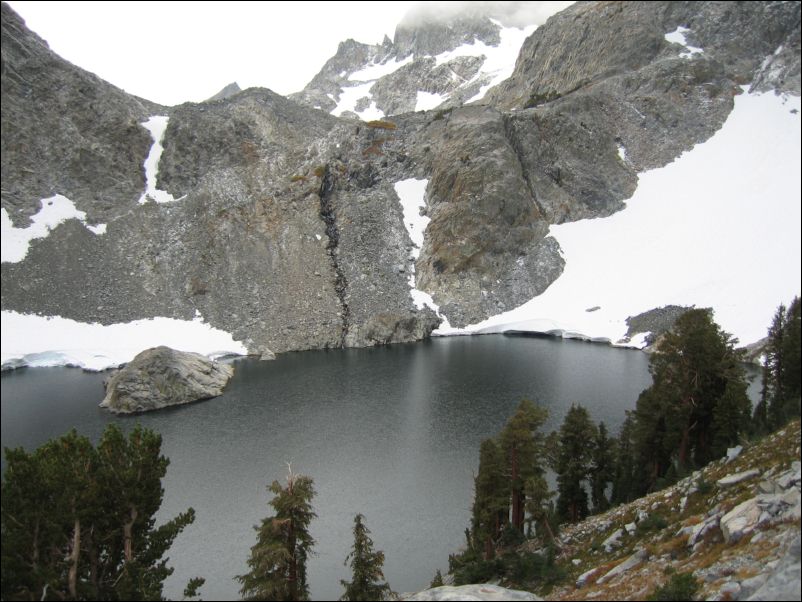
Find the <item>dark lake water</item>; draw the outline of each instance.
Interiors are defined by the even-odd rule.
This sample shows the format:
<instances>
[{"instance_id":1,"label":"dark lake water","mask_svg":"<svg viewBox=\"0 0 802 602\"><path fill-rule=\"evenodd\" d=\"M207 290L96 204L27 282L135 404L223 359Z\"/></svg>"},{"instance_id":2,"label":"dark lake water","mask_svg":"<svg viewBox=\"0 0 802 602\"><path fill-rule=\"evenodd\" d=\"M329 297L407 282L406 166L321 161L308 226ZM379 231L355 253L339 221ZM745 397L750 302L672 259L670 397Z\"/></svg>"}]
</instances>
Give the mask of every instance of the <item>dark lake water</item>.
<instances>
[{"instance_id":1,"label":"dark lake water","mask_svg":"<svg viewBox=\"0 0 802 602\"><path fill-rule=\"evenodd\" d=\"M308 570L313 600L338 599L342 592L339 580L351 578L343 562L352 544L353 515L363 513L377 548L386 552L385 575L394 591L412 591L427 587L437 568L446 573L448 554L461 547L469 520L480 441L497 433L523 397L549 408L547 431L557 428L573 402L585 404L595 421L604 420L612 433L617 433L626 409L633 409L639 393L650 384L646 354L569 340L497 335L437 339L415 344L368 349L283 354L273 362L237 361L235 375L224 395L212 400L134 417L118 418L97 407L103 396L102 375L66 368L24 369L2 375L2 446L32 448L75 427L95 442L109 421L128 429L138 422L163 434L163 452L171 461L165 480L165 500L159 516L163 521L192 505L198 518L177 540L169 555L176 573L169 579L165 594L178 600L188 579L198 574L208 580L201 591L204 599L238 599L238 585L232 577L247 570L246 560L256 537L252 527L271 512L266 485L286 475L286 462L291 462L294 471L313 477L317 494L312 503L318 515L310 528L317 542Z\"/></svg>"}]
</instances>

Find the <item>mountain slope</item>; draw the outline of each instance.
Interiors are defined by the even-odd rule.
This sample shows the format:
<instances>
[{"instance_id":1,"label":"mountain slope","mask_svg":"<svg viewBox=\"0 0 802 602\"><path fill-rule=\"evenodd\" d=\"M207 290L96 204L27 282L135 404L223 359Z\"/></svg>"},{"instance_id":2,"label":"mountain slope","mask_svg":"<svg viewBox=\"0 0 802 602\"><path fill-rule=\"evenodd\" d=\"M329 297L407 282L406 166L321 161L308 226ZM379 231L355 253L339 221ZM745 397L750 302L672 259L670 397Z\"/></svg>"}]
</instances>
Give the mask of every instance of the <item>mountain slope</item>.
<instances>
[{"instance_id":1,"label":"mountain slope","mask_svg":"<svg viewBox=\"0 0 802 602\"><path fill-rule=\"evenodd\" d=\"M562 582L547 590L538 589L536 583L529 584L543 599L524 592L512 592L493 586L462 586L478 600L515 599L578 600L643 600L678 575L690 573L699 586L694 599L715 600L798 600L800 591L800 431L798 420L762 440L728 450L728 456L697 471L672 486L574 524L563 525L558 535L556 562ZM405 600L450 600L451 587L429 589ZM518 553L546 554L539 539L532 539L518 548ZM525 583L513 583L519 590Z\"/></svg>"},{"instance_id":2,"label":"mountain slope","mask_svg":"<svg viewBox=\"0 0 802 602\"><path fill-rule=\"evenodd\" d=\"M253 353L413 341L428 336L439 323L461 329L516 308L547 291L576 260L557 242L573 221L596 231L599 218L619 213L636 190L641 172L662 167L714 134L728 118L744 82L799 94L799 3L787 3L618 3L592 2L571 6L539 28L523 47L512 77L477 103L442 110L402 114L368 123L332 115L258 88L226 98L166 109L129 96L58 58L3 5L3 217L2 310L110 324L160 316L188 321L198 317L231 335ZM429 24L412 20L400 26L394 41L368 48L348 41L315 83L325 96L323 80L344 83L351 69L382 71L408 60L388 78L396 77L471 38L489 46L504 31L484 14ZM583 304L556 327L545 328L616 340L625 318L671 300L635 295L630 280L596 316L615 327L583 333L583 317L596 295L557 300L557 305ZM430 221L416 243L403 209L421 207ZM744 311L748 280L736 273L731 312ZM780 194L772 211L790 211L799 201L792 187ZM772 292L772 306L799 291L792 278ZM409 104L421 89L410 71L410 87L393 84ZM779 222L785 240L798 241L798 219ZM776 174L776 182L800 181L797 171ZM778 259L760 246L752 252L766 262ZM747 219L758 229L768 225L757 211ZM4 362L17 354L4 334ZM677 247L685 245L685 230L673 231ZM708 303L689 294L681 303ZM46 332L36 349L47 350ZM90 134L76 136L76 123Z\"/></svg>"}]
</instances>

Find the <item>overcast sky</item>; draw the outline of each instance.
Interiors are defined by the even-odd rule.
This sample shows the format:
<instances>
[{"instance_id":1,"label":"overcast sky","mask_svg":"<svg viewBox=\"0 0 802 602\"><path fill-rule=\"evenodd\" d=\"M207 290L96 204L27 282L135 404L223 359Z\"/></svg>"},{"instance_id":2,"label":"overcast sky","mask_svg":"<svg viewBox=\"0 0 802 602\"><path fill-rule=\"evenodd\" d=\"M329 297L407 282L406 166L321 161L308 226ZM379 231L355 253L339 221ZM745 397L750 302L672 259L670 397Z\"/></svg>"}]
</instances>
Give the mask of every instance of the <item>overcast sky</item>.
<instances>
[{"instance_id":1,"label":"overcast sky","mask_svg":"<svg viewBox=\"0 0 802 602\"><path fill-rule=\"evenodd\" d=\"M262 85L284 95L302 89L336 51L339 42L349 38L368 43L380 43L385 33L392 39L395 26L415 1L377 2L79 2L10 1L12 8L25 19L28 27L45 39L56 53L73 63L134 94L165 105L204 100L234 80L243 88Z\"/></svg>"}]
</instances>

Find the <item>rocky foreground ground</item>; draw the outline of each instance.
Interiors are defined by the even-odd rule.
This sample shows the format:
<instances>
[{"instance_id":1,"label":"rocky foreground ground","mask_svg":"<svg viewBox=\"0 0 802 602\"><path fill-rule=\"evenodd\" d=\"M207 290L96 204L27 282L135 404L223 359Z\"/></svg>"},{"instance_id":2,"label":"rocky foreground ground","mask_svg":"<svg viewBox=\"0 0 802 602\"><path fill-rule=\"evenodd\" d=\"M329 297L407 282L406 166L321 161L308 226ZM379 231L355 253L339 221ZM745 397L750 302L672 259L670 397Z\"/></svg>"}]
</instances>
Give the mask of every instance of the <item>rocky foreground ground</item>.
<instances>
[{"instance_id":1,"label":"rocky foreground ground","mask_svg":"<svg viewBox=\"0 0 802 602\"><path fill-rule=\"evenodd\" d=\"M643 600L678 574L691 572L700 586L695 598L709 600L800 600L800 518L802 511L800 500L800 422L795 421L776 433L738 450L698 471L668 488L562 529L560 537L562 547L558 562L566 571L565 581L550 591L534 591L547 600ZM480 585L436 588L415 595L414 600L460 600L543 599L525 593ZM528 551L537 551L534 541L522 547Z\"/></svg>"}]
</instances>

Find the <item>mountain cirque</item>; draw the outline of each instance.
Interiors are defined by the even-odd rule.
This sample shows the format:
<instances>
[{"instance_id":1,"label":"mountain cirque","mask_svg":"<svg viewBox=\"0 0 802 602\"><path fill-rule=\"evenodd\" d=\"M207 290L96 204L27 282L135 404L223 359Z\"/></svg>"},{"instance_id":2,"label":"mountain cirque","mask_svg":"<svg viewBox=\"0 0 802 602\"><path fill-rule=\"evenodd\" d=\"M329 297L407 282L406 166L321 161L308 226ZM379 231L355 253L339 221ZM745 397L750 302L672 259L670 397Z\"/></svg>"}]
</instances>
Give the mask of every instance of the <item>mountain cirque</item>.
<instances>
[{"instance_id":1,"label":"mountain cirque","mask_svg":"<svg viewBox=\"0 0 802 602\"><path fill-rule=\"evenodd\" d=\"M417 288L430 293L452 326L464 326L523 303L547 288L563 271L559 245L548 235L549 225L613 214L635 190L638 172L664 165L721 127L743 83L800 94L800 3L591 2L574 5L553 17L524 43L512 77L472 105L396 115L374 123L336 117L301 103L322 103L312 84L291 100L262 89L251 89L216 100L167 108L130 96L54 55L5 3L2 7L2 205L15 226L24 228L43 198L58 193L70 198L91 224L108 223L107 233L98 236L73 219L33 243L22 262L2 264L2 309L108 323L160 316L190 320L199 312L209 324L227 331L254 352L371 345L425 339L441 320L431 309L417 309L410 295L409 277L414 268ZM370 50L348 41L314 81L326 99L326 74L358 69L378 59L440 53L471 39L472 19L457 28L400 26L394 39ZM411 178L428 180L424 210L431 220L417 260L393 184ZM152 115L169 115L156 186L180 200L170 204L137 203L146 187L143 165L153 140L142 124ZM395 88L396 101L386 100L388 109L408 110L418 84L399 69L374 84L380 104L382 88ZM705 50L695 55L665 36L681 27L687 28L687 43ZM492 45L499 27L485 25L474 37ZM457 65L469 74L473 60Z\"/></svg>"}]
</instances>

